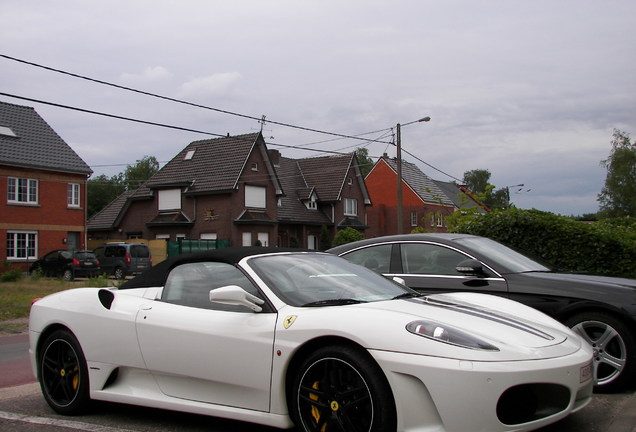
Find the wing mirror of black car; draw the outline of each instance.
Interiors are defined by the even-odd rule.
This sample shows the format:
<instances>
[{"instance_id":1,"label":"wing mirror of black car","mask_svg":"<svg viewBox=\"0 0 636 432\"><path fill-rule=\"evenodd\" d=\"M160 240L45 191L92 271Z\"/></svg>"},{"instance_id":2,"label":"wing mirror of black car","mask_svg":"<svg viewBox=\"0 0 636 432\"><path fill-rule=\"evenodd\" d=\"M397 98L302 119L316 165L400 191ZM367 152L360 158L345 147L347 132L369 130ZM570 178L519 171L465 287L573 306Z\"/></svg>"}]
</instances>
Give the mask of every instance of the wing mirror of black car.
<instances>
[{"instance_id":1,"label":"wing mirror of black car","mask_svg":"<svg viewBox=\"0 0 636 432\"><path fill-rule=\"evenodd\" d=\"M467 259L457 264L456 269L459 273L477 275L482 276L487 275L483 268L482 263L477 260L473 259Z\"/></svg>"},{"instance_id":2,"label":"wing mirror of black car","mask_svg":"<svg viewBox=\"0 0 636 432\"><path fill-rule=\"evenodd\" d=\"M263 300L249 293L242 288L236 285L227 286L214 289L209 292L209 298L210 302L232 305L244 306L255 312L262 312L262 307L258 306L265 303Z\"/></svg>"}]
</instances>

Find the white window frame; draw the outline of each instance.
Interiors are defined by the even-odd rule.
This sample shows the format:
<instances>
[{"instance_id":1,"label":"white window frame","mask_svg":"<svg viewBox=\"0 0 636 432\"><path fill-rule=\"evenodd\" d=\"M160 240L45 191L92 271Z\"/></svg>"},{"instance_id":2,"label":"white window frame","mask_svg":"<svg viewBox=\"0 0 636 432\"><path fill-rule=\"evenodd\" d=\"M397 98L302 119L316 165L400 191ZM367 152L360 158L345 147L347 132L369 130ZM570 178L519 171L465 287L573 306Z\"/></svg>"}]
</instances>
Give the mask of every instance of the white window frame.
<instances>
[{"instance_id":1,"label":"white window frame","mask_svg":"<svg viewBox=\"0 0 636 432\"><path fill-rule=\"evenodd\" d=\"M8 177L7 188L7 203L25 204L29 204L33 205L38 204L39 186L39 181L36 179L12 177Z\"/></svg>"},{"instance_id":2,"label":"white window frame","mask_svg":"<svg viewBox=\"0 0 636 432\"><path fill-rule=\"evenodd\" d=\"M266 187L262 186L245 185L245 207L252 208L266 209Z\"/></svg>"},{"instance_id":3,"label":"white window frame","mask_svg":"<svg viewBox=\"0 0 636 432\"><path fill-rule=\"evenodd\" d=\"M76 208L80 208L80 183L68 183L67 188L67 203L68 207Z\"/></svg>"},{"instance_id":4,"label":"white window frame","mask_svg":"<svg viewBox=\"0 0 636 432\"><path fill-rule=\"evenodd\" d=\"M418 224L417 212L416 211L412 211L411 214L411 226L417 226Z\"/></svg>"},{"instance_id":5,"label":"white window frame","mask_svg":"<svg viewBox=\"0 0 636 432\"><path fill-rule=\"evenodd\" d=\"M181 189L165 189L158 191L158 211L177 210L181 210Z\"/></svg>"},{"instance_id":6,"label":"white window frame","mask_svg":"<svg viewBox=\"0 0 636 432\"><path fill-rule=\"evenodd\" d=\"M350 198L345 198L344 201L344 215L347 216L356 216L358 215L357 200L358 199Z\"/></svg>"},{"instance_id":7,"label":"white window frame","mask_svg":"<svg viewBox=\"0 0 636 432\"><path fill-rule=\"evenodd\" d=\"M260 241L261 245L261 246L265 247L269 246L269 233L267 232L261 232L257 233L257 239Z\"/></svg>"},{"instance_id":8,"label":"white window frame","mask_svg":"<svg viewBox=\"0 0 636 432\"><path fill-rule=\"evenodd\" d=\"M312 194L306 204L307 209L312 210L317 210L317 198L315 194Z\"/></svg>"},{"instance_id":9,"label":"white window frame","mask_svg":"<svg viewBox=\"0 0 636 432\"><path fill-rule=\"evenodd\" d=\"M7 231L6 238L6 251L7 259L14 260L25 260L37 259L38 239L38 235L37 231ZM22 237L23 247L19 245L20 241L19 237ZM24 253L19 253L22 249Z\"/></svg>"},{"instance_id":10,"label":"white window frame","mask_svg":"<svg viewBox=\"0 0 636 432\"><path fill-rule=\"evenodd\" d=\"M242 235L242 246L252 246L252 233L250 232L243 232Z\"/></svg>"}]
</instances>

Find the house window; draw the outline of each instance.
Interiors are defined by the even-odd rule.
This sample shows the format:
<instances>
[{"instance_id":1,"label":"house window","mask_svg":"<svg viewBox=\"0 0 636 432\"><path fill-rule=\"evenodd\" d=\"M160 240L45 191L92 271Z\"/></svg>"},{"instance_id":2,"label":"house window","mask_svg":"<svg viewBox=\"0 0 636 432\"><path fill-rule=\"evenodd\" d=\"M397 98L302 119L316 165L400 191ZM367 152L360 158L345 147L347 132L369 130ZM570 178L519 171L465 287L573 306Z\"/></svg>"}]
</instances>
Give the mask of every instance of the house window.
<instances>
[{"instance_id":1,"label":"house window","mask_svg":"<svg viewBox=\"0 0 636 432\"><path fill-rule=\"evenodd\" d=\"M8 177L8 202L14 203L38 204L38 180L34 179Z\"/></svg>"},{"instance_id":2,"label":"house window","mask_svg":"<svg viewBox=\"0 0 636 432\"><path fill-rule=\"evenodd\" d=\"M184 158L184 160L192 160L193 157L195 153L195 150L188 150Z\"/></svg>"},{"instance_id":3,"label":"house window","mask_svg":"<svg viewBox=\"0 0 636 432\"><path fill-rule=\"evenodd\" d=\"M355 199L349 198L345 198L345 200L344 215L349 216L357 216L358 212L357 211L357 200Z\"/></svg>"},{"instance_id":4,"label":"house window","mask_svg":"<svg viewBox=\"0 0 636 432\"><path fill-rule=\"evenodd\" d=\"M255 162L251 164L251 170L254 171L258 171L258 163Z\"/></svg>"},{"instance_id":5,"label":"house window","mask_svg":"<svg viewBox=\"0 0 636 432\"><path fill-rule=\"evenodd\" d=\"M80 184L74 183L68 183L67 188L67 203L68 207L80 207Z\"/></svg>"},{"instance_id":6,"label":"house window","mask_svg":"<svg viewBox=\"0 0 636 432\"><path fill-rule=\"evenodd\" d=\"M306 207L311 210L316 210L317 208L317 203L316 196L313 194L312 194L309 201L306 203Z\"/></svg>"},{"instance_id":7,"label":"house window","mask_svg":"<svg viewBox=\"0 0 636 432\"><path fill-rule=\"evenodd\" d=\"M37 232L12 232L7 232L6 243L7 244L6 255L8 259L33 259L37 258L36 250L37 242Z\"/></svg>"},{"instance_id":8,"label":"house window","mask_svg":"<svg viewBox=\"0 0 636 432\"><path fill-rule=\"evenodd\" d=\"M174 210L181 209L181 189L168 189L166 190L159 190L158 197L158 211L169 210Z\"/></svg>"},{"instance_id":9,"label":"house window","mask_svg":"<svg viewBox=\"0 0 636 432\"><path fill-rule=\"evenodd\" d=\"M417 216L417 212L416 211L412 211L411 214L411 226L417 226L418 224Z\"/></svg>"},{"instance_id":10,"label":"house window","mask_svg":"<svg viewBox=\"0 0 636 432\"><path fill-rule=\"evenodd\" d=\"M265 247L269 246L269 233L266 232L262 233L262 232L257 234L257 238L260 243L261 246Z\"/></svg>"},{"instance_id":11,"label":"house window","mask_svg":"<svg viewBox=\"0 0 636 432\"><path fill-rule=\"evenodd\" d=\"M242 246L252 246L252 236L251 232L243 232L242 235Z\"/></svg>"},{"instance_id":12,"label":"house window","mask_svg":"<svg viewBox=\"0 0 636 432\"><path fill-rule=\"evenodd\" d=\"M255 186L245 185L245 206L253 208L266 208L266 188L261 186Z\"/></svg>"}]
</instances>

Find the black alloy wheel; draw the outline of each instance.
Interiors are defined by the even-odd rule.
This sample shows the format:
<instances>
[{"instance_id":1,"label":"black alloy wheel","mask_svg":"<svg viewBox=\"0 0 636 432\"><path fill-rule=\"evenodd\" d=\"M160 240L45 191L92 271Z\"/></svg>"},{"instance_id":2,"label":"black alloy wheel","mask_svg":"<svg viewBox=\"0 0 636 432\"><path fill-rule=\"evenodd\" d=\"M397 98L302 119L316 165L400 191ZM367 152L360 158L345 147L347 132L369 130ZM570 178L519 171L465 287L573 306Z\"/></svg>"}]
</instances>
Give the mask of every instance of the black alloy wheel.
<instances>
[{"instance_id":1,"label":"black alloy wheel","mask_svg":"<svg viewBox=\"0 0 636 432\"><path fill-rule=\"evenodd\" d=\"M41 348L38 362L40 386L45 399L52 408L59 413L69 415L82 413L90 402L89 391L88 372L85 357L77 340L68 330L57 330L47 337Z\"/></svg>"},{"instance_id":2,"label":"black alloy wheel","mask_svg":"<svg viewBox=\"0 0 636 432\"><path fill-rule=\"evenodd\" d=\"M619 391L632 384L636 371L636 336L629 331L628 327L620 321L605 313L598 312L576 314L564 323L580 335L592 346L594 353L593 361L594 367L595 391L600 392L614 392Z\"/></svg>"},{"instance_id":3,"label":"black alloy wheel","mask_svg":"<svg viewBox=\"0 0 636 432\"><path fill-rule=\"evenodd\" d=\"M369 355L361 349L345 346L324 347L316 351L304 361L295 379L292 405L292 417L300 430L310 432L381 432L396 431L396 416L395 405L389 385L381 370Z\"/></svg>"}]
</instances>

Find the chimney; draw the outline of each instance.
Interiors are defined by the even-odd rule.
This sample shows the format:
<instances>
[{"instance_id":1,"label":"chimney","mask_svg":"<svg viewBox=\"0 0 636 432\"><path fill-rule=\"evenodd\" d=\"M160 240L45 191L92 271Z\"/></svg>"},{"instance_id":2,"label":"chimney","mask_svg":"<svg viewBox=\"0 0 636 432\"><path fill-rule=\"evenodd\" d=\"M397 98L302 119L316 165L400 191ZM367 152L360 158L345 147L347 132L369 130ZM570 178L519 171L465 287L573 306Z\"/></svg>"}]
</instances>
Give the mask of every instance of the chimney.
<instances>
[{"instance_id":1,"label":"chimney","mask_svg":"<svg viewBox=\"0 0 636 432\"><path fill-rule=\"evenodd\" d=\"M277 150L268 149L268 153L273 165L276 167L280 167L280 163L281 153Z\"/></svg>"}]
</instances>

